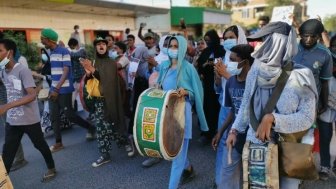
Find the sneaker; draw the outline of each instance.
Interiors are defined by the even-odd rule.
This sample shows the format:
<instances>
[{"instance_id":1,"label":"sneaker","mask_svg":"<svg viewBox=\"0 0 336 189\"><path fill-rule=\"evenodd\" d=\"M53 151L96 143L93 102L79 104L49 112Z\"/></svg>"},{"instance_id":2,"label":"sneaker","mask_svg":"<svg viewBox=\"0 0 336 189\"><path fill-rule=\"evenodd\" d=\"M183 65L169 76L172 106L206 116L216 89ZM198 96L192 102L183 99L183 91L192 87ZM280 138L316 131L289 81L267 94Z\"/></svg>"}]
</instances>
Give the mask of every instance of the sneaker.
<instances>
[{"instance_id":1,"label":"sneaker","mask_svg":"<svg viewBox=\"0 0 336 189\"><path fill-rule=\"evenodd\" d=\"M181 185L185 184L191 181L195 178L195 172L192 166L191 165L191 169L189 170L185 169L182 174L180 184L181 182Z\"/></svg>"},{"instance_id":2,"label":"sneaker","mask_svg":"<svg viewBox=\"0 0 336 189\"><path fill-rule=\"evenodd\" d=\"M142 166L148 168L160 162L162 160L159 158L150 158L146 159L143 163L142 161Z\"/></svg>"},{"instance_id":3,"label":"sneaker","mask_svg":"<svg viewBox=\"0 0 336 189\"><path fill-rule=\"evenodd\" d=\"M57 152L63 149L64 149L64 147L62 143L57 143L53 145L50 147L50 150L52 153Z\"/></svg>"},{"instance_id":4,"label":"sneaker","mask_svg":"<svg viewBox=\"0 0 336 189\"><path fill-rule=\"evenodd\" d=\"M51 168L53 169L48 169L48 172L43 175L41 182L47 182L55 178L56 174L57 173L55 168Z\"/></svg>"},{"instance_id":5,"label":"sneaker","mask_svg":"<svg viewBox=\"0 0 336 189\"><path fill-rule=\"evenodd\" d=\"M128 152L132 151L132 148L130 144L129 145L125 145L125 151Z\"/></svg>"},{"instance_id":6,"label":"sneaker","mask_svg":"<svg viewBox=\"0 0 336 189\"><path fill-rule=\"evenodd\" d=\"M128 140L129 139L130 146L129 144L131 150L129 151L128 152L128 157L133 157L134 156L136 152L136 148L134 143L133 136L129 136Z\"/></svg>"},{"instance_id":7,"label":"sneaker","mask_svg":"<svg viewBox=\"0 0 336 189\"><path fill-rule=\"evenodd\" d=\"M16 161L13 163L11 168L10 171L15 171L23 167L28 164L28 160L27 162L24 158L23 160L17 161Z\"/></svg>"},{"instance_id":8,"label":"sneaker","mask_svg":"<svg viewBox=\"0 0 336 189\"><path fill-rule=\"evenodd\" d=\"M94 131L88 131L86 135L86 140L91 141L95 139L96 139L96 132Z\"/></svg>"},{"instance_id":9,"label":"sneaker","mask_svg":"<svg viewBox=\"0 0 336 189\"><path fill-rule=\"evenodd\" d=\"M328 180L329 176L330 169L327 167L325 167L321 166L321 168L319 172L319 179L324 181Z\"/></svg>"},{"instance_id":10,"label":"sneaker","mask_svg":"<svg viewBox=\"0 0 336 189\"><path fill-rule=\"evenodd\" d=\"M94 162L92 164L93 167L98 167L111 161L111 158L109 157L105 157L105 158L102 156L100 157Z\"/></svg>"}]
</instances>

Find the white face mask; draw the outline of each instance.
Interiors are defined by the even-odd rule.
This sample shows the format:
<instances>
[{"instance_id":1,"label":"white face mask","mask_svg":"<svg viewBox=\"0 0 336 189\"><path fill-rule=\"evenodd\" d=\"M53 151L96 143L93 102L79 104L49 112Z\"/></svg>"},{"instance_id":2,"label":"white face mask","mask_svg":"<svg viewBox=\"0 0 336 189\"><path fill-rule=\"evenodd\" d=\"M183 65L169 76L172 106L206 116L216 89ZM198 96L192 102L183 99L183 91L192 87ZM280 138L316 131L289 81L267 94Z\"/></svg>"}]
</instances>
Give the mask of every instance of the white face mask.
<instances>
[{"instance_id":1,"label":"white face mask","mask_svg":"<svg viewBox=\"0 0 336 189\"><path fill-rule=\"evenodd\" d=\"M10 51L8 51L7 56L3 59L2 59L0 63L0 67L1 69L5 69L5 67L10 61L10 59L8 58Z\"/></svg>"},{"instance_id":2,"label":"white face mask","mask_svg":"<svg viewBox=\"0 0 336 189\"><path fill-rule=\"evenodd\" d=\"M239 75L241 73L242 69L243 68L240 68L238 69L239 62L240 63L244 61L238 62L234 62L230 61L228 62L227 63L227 70L230 74L231 76L235 75Z\"/></svg>"},{"instance_id":3,"label":"white face mask","mask_svg":"<svg viewBox=\"0 0 336 189\"><path fill-rule=\"evenodd\" d=\"M119 56L117 52L116 51L112 51L110 54L110 57L113 59L115 59Z\"/></svg>"},{"instance_id":4,"label":"white face mask","mask_svg":"<svg viewBox=\"0 0 336 189\"><path fill-rule=\"evenodd\" d=\"M43 53L41 56L42 62L43 63L47 63L49 59L47 55Z\"/></svg>"}]
</instances>

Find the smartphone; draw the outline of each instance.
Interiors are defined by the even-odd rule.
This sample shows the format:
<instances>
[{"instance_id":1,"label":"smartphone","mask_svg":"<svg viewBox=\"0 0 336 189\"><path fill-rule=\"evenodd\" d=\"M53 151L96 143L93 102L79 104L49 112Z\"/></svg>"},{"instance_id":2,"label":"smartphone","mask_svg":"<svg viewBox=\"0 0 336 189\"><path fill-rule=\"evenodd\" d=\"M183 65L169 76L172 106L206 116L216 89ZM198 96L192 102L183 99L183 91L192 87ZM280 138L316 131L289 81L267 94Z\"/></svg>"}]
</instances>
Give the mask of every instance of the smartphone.
<instances>
[{"instance_id":1,"label":"smartphone","mask_svg":"<svg viewBox=\"0 0 336 189\"><path fill-rule=\"evenodd\" d=\"M79 60L81 62L85 60L84 58L80 57Z\"/></svg>"}]
</instances>

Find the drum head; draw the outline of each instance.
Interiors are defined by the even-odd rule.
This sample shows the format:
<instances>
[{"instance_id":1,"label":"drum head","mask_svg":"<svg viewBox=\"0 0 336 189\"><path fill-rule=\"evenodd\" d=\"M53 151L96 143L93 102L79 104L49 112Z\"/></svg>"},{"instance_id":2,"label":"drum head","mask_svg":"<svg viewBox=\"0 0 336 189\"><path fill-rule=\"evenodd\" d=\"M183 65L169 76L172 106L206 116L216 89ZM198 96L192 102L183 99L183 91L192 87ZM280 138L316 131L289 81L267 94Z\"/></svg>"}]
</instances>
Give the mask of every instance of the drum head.
<instances>
[{"instance_id":1,"label":"drum head","mask_svg":"<svg viewBox=\"0 0 336 189\"><path fill-rule=\"evenodd\" d=\"M179 153L183 143L184 138L185 110L185 101L183 97L178 97L180 96L176 93L171 93L168 98L169 98L169 102L167 104L165 108L166 108L164 118L163 129L162 127L163 136L162 134L163 140L163 145L165 149L165 150L170 157L174 157Z\"/></svg>"}]
</instances>

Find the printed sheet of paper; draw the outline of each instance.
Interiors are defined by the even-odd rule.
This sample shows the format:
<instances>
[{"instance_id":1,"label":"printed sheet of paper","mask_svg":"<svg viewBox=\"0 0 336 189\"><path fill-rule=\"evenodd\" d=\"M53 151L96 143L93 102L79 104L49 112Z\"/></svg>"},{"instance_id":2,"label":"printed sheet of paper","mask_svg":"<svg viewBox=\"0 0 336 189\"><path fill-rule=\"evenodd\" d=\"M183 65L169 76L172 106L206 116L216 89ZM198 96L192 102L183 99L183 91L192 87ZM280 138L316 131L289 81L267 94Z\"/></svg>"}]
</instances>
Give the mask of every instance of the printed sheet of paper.
<instances>
[{"instance_id":1,"label":"printed sheet of paper","mask_svg":"<svg viewBox=\"0 0 336 189\"><path fill-rule=\"evenodd\" d=\"M128 88L132 89L133 88L135 76L139 65L140 60L135 58L130 58L130 63L128 69Z\"/></svg>"},{"instance_id":2,"label":"printed sheet of paper","mask_svg":"<svg viewBox=\"0 0 336 189\"><path fill-rule=\"evenodd\" d=\"M291 15L293 15L294 11L294 6L283 6L279 7L274 7L273 9L271 21L272 22L280 21L288 23L290 25L292 25L292 19Z\"/></svg>"}]
</instances>

